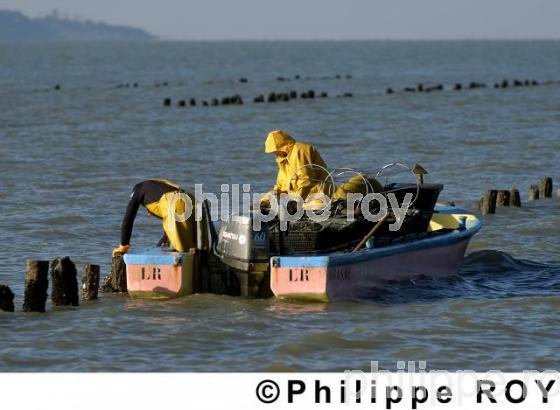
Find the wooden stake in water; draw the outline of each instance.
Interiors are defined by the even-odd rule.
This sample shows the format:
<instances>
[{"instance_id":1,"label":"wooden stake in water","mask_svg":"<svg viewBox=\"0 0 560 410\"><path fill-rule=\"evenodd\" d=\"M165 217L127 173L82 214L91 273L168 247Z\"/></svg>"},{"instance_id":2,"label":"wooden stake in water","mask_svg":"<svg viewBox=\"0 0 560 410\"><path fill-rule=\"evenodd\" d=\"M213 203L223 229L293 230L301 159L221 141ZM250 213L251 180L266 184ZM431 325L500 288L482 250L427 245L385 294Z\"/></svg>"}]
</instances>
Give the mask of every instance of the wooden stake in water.
<instances>
[{"instance_id":1,"label":"wooden stake in water","mask_svg":"<svg viewBox=\"0 0 560 410\"><path fill-rule=\"evenodd\" d=\"M75 306L79 305L78 287L76 267L69 257L55 258L51 264L52 292L52 301L54 306L66 306L70 305Z\"/></svg>"},{"instance_id":2,"label":"wooden stake in water","mask_svg":"<svg viewBox=\"0 0 560 410\"><path fill-rule=\"evenodd\" d=\"M485 194L481 201L480 205L480 209L483 215L494 214L495 214L496 210L497 191L495 190L488 190Z\"/></svg>"},{"instance_id":3,"label":"wooden stake in water","mask_svg":"<svg viewBox=\"0 0 560 410\"><path fill-rule=\"evenodd\" d=\"M99 265L95 265L87 264L84 268L82 274L82 300L88 301L98 299L98 294L100 279L100 269Z\"/></svg>"},{"instance_id":4,"label":"wooden stake in water","mask_svg":"<svg viewBox=\"0 0 560 410\"><path fill-rule=\"evenodd\" d=\"M519 190L518 190L514 188L510 190L510 206L515 207L521 207L521 202Z\"/></svg>"},{"instance_id":5,"label":"wooden stake in water","mask_svg":"<svg viewBox=\"0 0 560 410\"><path fill-rule=\"evenodd\" d=\"M0 310L3 311L10 312L14 312L14 295L10 288L9 287L4 285L0 285Z\"/></svg>"},{"instance_id":6,"label":"wooden stake in water","mask_svg":"<svg viewBox=\"0 0 560 410\"><path fill-rule=\"evenodd\" d=\"M548 177L544 177L540 179L539 190L540 198L550 198L552 197L553 187L553 183L552 178Z\"/></svg>"},{"instance_id":7,"label":"wooden stake in water","mask_svg":"<svg viewBox=\"0 0 560 410\"><path fill-rule=\"evenodd\" d=\"M123 293L127 291L126 264L124 263L123 254L117 254L112 260L111 278L111 282L112 286L114 292L119 292Z\"/></svg>"},{"instance_id":8,"label":"wooden stake in water","mask_svg":"<svg viewBox=\"0 0 560 410\"><path fill-rule=\"evenodd\" d=\"M510 192L506 190L499 190L497 193L496 205L499 206L509 206L510 204Z\"/></svg>"},{"instance_id":9,"label":"wooden stake in water","mask_svg":"<svg viewBox=\"0 0 560 410\"><path fill-rule=\"evenodd\" d=\"M530 200L538 200L539 198L539 187L536 185L531 185L529 189L528 198Z\"/></svg>"},{"instance_id":10,"label":"wooden stake in water","mask_svg":"<svg viewBox=\"0 0 560 410\"><path fill-rule=\"evenodd\" d=\"M49 262L47 261L28 260L25 278L25 286L23 310L25 312L45 312L45 305L47 297Z\"/></svg>"}]
</instances>

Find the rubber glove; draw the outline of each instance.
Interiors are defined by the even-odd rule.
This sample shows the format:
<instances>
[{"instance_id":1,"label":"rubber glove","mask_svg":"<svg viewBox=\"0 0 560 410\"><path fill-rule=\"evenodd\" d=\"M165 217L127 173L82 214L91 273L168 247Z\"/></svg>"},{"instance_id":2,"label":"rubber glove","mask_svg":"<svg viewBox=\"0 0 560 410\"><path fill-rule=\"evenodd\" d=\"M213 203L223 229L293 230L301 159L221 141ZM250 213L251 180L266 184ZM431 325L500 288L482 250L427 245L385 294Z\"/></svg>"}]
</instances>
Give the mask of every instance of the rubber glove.
<instances>
[{"instance_id":1,"label":"rubber glove","mask_svg":"<svg viewBox=\"0 0 560 410\"><path fill-rule=\"evenodd\" d=\"M118 254L124 254L128 252L130 247L130 245L119 245L117 248L113 249L112 253L112 257L114 257Z\"/></svg>"}]
</instances>

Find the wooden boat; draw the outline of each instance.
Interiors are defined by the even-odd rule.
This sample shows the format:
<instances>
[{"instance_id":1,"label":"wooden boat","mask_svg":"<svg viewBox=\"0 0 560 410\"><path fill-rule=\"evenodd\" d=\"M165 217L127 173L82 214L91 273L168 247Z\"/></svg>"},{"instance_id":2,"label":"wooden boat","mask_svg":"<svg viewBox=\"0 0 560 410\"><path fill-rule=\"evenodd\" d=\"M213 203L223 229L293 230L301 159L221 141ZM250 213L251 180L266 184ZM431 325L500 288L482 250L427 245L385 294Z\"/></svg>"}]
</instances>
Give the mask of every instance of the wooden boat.
<instances>
[{"instance_id":1,"label":"wooden boat","mask_svg":"<svg viewBox=\"0 0 560 410\"><path fill-rule=\"evenodd\" d=\"M414 240L405 240L378 248L367 248L354 252L342 252L320 255L276 256L271 257L271 287L275 296L280 297L326 301L353 300L365 297L371 289L383 287L389 281L407 280L425 276L435 277L452 275L458 273L468 244L473 235L481 229L481 222L476 216L466 211L455 208L436 207L430 223L429 231Z\"/></svg>"}]
</instances>

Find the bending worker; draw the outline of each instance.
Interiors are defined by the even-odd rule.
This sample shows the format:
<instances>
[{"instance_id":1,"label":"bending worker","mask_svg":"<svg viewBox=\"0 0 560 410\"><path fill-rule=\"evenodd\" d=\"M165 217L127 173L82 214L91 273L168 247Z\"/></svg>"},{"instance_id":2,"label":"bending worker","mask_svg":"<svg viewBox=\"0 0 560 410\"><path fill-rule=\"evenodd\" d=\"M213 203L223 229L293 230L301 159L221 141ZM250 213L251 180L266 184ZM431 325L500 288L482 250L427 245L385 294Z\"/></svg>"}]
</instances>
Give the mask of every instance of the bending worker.
<instances>
[{"instance_id":1,"label":"bending worker","mask_svg":"<svg viewBox=\"0 0 560 410\"><path fill-rule=\"evenodd\" d=\"M274 153L278 167L278 173L276 183L273 189L273 194L279 195L283 193L294 195L299 195L304 201L310 199L313 194L322 193L326 195L331 195L332 185L327 179L328 173L326 164L315 147L301 142L297 142L288 134L284 131L280 130L269 132L265 144L265 151L267 154ZM265 204L270 202L270 193L262 199L261 203Z\"/></svg>"},{"instance_id":2,"label":"bending worker","mask_svg":"<svg viewBox=\"0 0 560 410\"><path fill-rule=\"evenodd\" d=\"M190 198L193 207L195 203L193 195L184 191L177 185L163 179L151 179L139 183L134 186L121 226L121 244L113 250L113 256L117 253L127 253L130 247L130 242L134 221L140 205L144 206L149 214L162 219L163 228L169 242L170 249L180 252L184 252L196 246L196 232L194 212L192 207L190 214L185 215L186 207L185 201L181 199L179 194L186 195Z\"/></svg>"}]
</instances>

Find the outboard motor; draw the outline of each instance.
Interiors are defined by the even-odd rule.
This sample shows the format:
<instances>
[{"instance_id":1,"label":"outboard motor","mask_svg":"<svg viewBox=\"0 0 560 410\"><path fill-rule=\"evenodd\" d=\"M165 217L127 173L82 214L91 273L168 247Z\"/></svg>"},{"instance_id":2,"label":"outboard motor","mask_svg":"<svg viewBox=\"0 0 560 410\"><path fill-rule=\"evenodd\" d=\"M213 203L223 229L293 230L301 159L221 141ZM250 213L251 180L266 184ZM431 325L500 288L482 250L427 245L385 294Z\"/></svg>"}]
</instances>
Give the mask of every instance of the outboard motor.
<instances>
[{"instance_id":1,"label":"outboard motor","mask_svg":"<svg viewBox=\"0 0 560 410\"><path fill-rule=\"evenodd\" d=\"M224 264L231 268L239 282L239 295L250 297L271 297L269 263L270 259L269 240L269 228L267 223L261 222L261 229L256 232L253 228L253 216L247 216L231 215L227 221L222 223L219 231L216 252Z\"/></svg>"}]
</instances>

